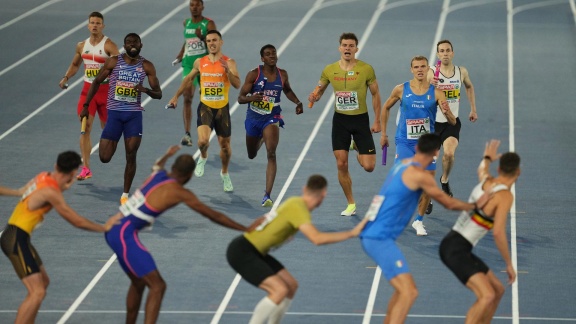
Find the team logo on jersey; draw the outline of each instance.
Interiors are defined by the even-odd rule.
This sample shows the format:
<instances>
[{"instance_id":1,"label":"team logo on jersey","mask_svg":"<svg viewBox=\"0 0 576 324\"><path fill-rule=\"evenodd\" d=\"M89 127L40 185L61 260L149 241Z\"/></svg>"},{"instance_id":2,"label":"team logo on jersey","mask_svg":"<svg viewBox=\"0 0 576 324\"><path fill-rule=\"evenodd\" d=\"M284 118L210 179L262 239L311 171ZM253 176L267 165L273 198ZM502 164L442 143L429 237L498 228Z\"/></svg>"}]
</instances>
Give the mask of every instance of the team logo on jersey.
<instances>
[{"instance_id":1,"label":"team logo on jersey","mask_svg":"<svg viewBox=\"0 0 576 324\"><path fill-rule=\"evenodd\" d=\"M349 75L353 75L356 73L353 71L348 71L347 75L348 74Z\"/></svg>"},{"instance_id":2,"label":"team logo on jersey","mask_svg":"<svg viewBox=\"0 0 576 324\"><path fill-rule=\"evenodd\" d=\"M87 54L91 51L88 50L83 53Z\"/></svg>"},{"instance_id":3,"label":"team logo on jersey","mask_svg":"<svg viewBox=\"0 0 576 324\"><path fill-rule=\"evenodd\" d=\"M395 262L396 266L396 267L401 268L403 267L403 263L402 260L398 260Z\"/></svg>"}]
</instances>

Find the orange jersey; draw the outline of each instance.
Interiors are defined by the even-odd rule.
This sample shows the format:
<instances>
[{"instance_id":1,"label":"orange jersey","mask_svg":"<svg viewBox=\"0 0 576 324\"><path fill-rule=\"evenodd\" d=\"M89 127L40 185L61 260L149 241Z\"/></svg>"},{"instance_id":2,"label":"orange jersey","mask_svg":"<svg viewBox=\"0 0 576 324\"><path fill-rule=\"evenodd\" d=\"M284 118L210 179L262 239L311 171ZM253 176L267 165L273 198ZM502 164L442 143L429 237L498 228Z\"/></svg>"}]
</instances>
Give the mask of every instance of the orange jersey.
<instances>
[{"instance_id":1,"label":"orange jersey","mask_svg":"<svg viewBox=\"0 0 576 324\"><path fill-rule=\"evenodd\" d=\"M51 177L48 172L42 172L35 177L34 182L27 190L20 201L16 206L8 222L8 224L16 226L23 230L29 234L44 220L44 215L51 210L52 206L48 205L45 206L32 211L28 207L28 203L30 195L41 188L51 187L59 191L61 191L55 179Z\"/></svg>"},{"instance_id":2,"label":"orange jersey","mask_svg":"<svg viewBox=\"0 0 576 324\"><path fill-rule=\"evenodd\" d=\"M199 59L200 82L201 92L200 101L210 108L219 109L225 107L229 101L228 96L230 85L229 80L224 68L219 60L215 62L210 61L209 54ZM227 61L229 58L223 55L222 59Z\"/></svg>"}]
</instances>

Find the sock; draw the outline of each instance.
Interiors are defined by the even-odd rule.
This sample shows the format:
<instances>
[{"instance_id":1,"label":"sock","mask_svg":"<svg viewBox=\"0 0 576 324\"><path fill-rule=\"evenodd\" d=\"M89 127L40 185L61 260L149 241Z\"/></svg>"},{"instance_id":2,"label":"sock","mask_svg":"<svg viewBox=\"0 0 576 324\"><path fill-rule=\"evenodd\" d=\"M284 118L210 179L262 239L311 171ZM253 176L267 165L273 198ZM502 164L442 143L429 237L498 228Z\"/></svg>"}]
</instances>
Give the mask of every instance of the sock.
<instances>
[{"instance_id":1,"label":"sock","mask_svg":"<svg viewBox=\"0 0 576 324\"><path fill-rule=\"evenodd\" d=\"M279 324L292 303L292 299L286 297L278 306L278 308L272 312L268 321L268 324Z\"/></svg>"},{"instance_id":2,"label":"sock","mask_svg":"<svg viewBox=\"0 0 576 324\"><path fill-rule=\"evenodd\" d=\"M207 158L203 158L200 154L199 160L207 161Z\"/></svg>"},{"instance_id":3,"label":"sock","mask_svg":"<svg viewBox=\"0 0 576 324\"><path fill-rule=\"evenodd\" d=\"M273 312L279 308L279 305L276 305L272 300L265 296L256 306L254 310L253 314L248 324L263 324L270 316Z\"/></svg>"},{"instance_id":4,"label":"sock","mask_svg":"<svg viewBox=\"0 0 576 324\"><path fill-rule=\"evenodd\" d=\"M423 221L423 216L419 215L417 215L417 218L416 216L415 221Z\"/></svg>"},{"instance_id":5,"label":"sock","mask_svg":"<svg viewBox=\"0 0 576 324\"><path fill-rule=\"evenodd\" d=\"M190 132L185 132L186 135L191 136Z\"/></svg>"},{"instance_id":6,"label":"sock","mask_svg":"<svg viewBox=\"0 0 576 324\"><path fill-rule=\"evenodd\" d=\"M124 192L121 197L124 197L128 198L129 196L129 194Z\"/></svg>"}]
</instances>

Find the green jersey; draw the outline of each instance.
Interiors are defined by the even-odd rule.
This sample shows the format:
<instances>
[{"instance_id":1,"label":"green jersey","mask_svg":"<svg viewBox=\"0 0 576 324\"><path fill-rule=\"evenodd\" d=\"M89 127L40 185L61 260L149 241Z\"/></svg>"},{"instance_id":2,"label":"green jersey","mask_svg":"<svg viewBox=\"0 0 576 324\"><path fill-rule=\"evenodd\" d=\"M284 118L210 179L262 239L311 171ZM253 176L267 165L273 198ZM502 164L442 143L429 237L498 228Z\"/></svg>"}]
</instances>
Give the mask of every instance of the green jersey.
<instances>
[{"instance_id":1,"label":"green jersey","mask_svg":"<svg viewBox=\"0 0 576 324\"><path fill-rule=\"evenodd\" d=\"M194 23L191 18L186 19L185 23L184 34L185 41L184 48L184 52L182 60L182 66L192 68L193 64L196 59L204 56L208 53L205 42L201 39L197 37L196 33L196 29L200 27L201 33L205 38L207 31L207 26L211 19L204 17L204 19L198 23Z\"/></svg>"},{"instance_id":2,"label":"green jersey","mask_svg":"<svg viewBox=\"0 0 576 324\"><path fill-rule=\"evenodd\" d=\"M358 60L352 70L346 71L340 68L339 61L326 66L322 73L320 81L325 84L332 83L335 97L335 112L348 115L357 115L369 112L367 109L366 98L368 88L376 79L374 69L368 64L362 61Z\"/></svg>"},{"instance_id":3,"label":"green jersey","mask_svg":"<svg viewBox=\"0 0 576 324\"><path fill-rule=\"evenodd\" d=\"M279 206L277 210L269 212L266 216L266 220L254 230L244 234L247 240L252 243L257 250L265 256L270 250L278 247L298 232L300 226L307 223L311 223L311 215L302 197L291 197Z\"/></svg>"}]
</instances>

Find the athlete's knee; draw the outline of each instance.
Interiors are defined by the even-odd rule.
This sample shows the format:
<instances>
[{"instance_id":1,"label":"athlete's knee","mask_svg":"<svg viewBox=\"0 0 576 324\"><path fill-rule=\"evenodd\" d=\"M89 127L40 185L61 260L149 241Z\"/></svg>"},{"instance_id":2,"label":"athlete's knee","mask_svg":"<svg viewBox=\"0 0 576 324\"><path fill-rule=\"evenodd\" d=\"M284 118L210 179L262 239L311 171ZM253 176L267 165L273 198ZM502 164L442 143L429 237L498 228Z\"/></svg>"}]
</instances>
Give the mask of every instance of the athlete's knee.
<instances>
[{"instance_id":1,"label":"athlete's knee","mask_svg":"<svg viewBox=\"0 0 576 324\"><path fill-rule=\"evenodd\" d=\"M501 299L505 292L505 287L499 282L494 285L493 286L495 294L495 301L497 302Z\"/></svg>"},{"instance_id":2,"label":"athlete's knee","mask_svg":"<svg viewBox=\"0 0 576 324\"><path fill-rule=\"evenodd\" d=\"M41 287L37 287L37 288L30 291L29 295L31 299L38 303L42 302L45 298L47 293L47 291L46 287L42 286Z\"/></svg>"},{"instance_id":3,"label":"athlete's knee","mask_svg":"<svg viewBox=\"0 0 576 324\"><path fill-rule=\"evenodd\" d=\"M207 149L209 143L208 139L200 138L199 137L197 143L199 148L202 149L206 148Z\"/></svg>"},{"instance_id":4,"label":"athlete's knee","mask_svg":"<svg viewBox=\"0 0 576 324\"><path fill-rule=\"evenodd\" d=\"M267 153L267 159L270 160L274 160L275 162L276 158L276 151L274 150L268 150Z\"/></svg>"},{"instance_id":5,"label":"athlete's knee","mask_svg":"<svg viewBox=\"0 0 576 324\"><path fill-rule=\"evenodd\" d=\"M343 159L337 159L337 166L338 170L343 171L347 171L348 169L348 161Z\"/></svg>"},{"instance_id":6,"label":"athlete's knee","mask_svg":"<svg viewBox=\"0 0 576 324\"><path fill-rule=\"evenodd\" d=\"M455 157L454 151L444 151L443 155L443 159L451 161L453 161Z\"/></svg>"},{"instance_id":7,"label":"athlete's knee","mask_svg":"<svg viewBox=\"0 0 576 324\"><path fill-rule=\"evenodd\" d=\"M106 153L100 152L99 153L99 157L101 162L104 163L109 163L111 161L112 157L112 155Z\"/></svg>"},{"instance_id":8,"label":"athlete's knee","mask_svg":"<svg viewBox=\"0 0 576 324\"><path fill-rule=\"evenodd\" d=\"M411 285L413 286L405 287L400 291L399 291L401 298L412 303L416 300L419 294L418 290L415 286Z\"/></svg>"},{"instance_id":9,"label":"athlete's knee","mask_svg":"<svg viewBox=\"0 0 576 324\"><path fill-rule=\"evenodd\" d=\"M478 301L483 307L487 307L493 304L497 299L497 294L495 290L491 288L487 289L485 290L487 291L482 292L478 299Z\"/></svg>"},{"instance_id":10,"label":"athlete's knee","mask_svg":"<svg viewBox=\"0 0 576 324\"><path fill-rule=\"evenodd\" d=\"M370 172L374 171L375 167L375 161L362 161L362 163L361 164L365 171Z\"/></svg>"}]
</instances>

